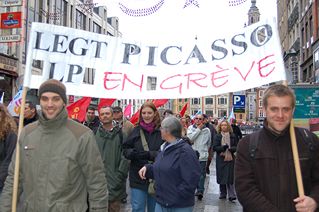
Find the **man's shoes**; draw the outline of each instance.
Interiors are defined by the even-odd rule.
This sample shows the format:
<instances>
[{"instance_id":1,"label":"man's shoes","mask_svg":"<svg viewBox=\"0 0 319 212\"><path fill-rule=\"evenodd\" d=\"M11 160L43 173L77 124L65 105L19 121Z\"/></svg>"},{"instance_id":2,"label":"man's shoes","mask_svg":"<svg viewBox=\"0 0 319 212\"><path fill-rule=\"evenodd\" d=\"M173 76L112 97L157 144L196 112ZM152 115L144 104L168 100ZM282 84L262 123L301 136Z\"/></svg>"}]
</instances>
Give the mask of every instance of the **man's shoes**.
<instances>
[{"instance_id":1,"label":"man's shoes","mask_svg":"<svg viewBox=\"0 0 319 212\"><path fill-rule=\"evenodd\" d=\"M233 202L238 198L234 197L230 197L227 199L231 202Z\"/></svg>"},{"instance_id":2,"label":"man's shoes","mask_svg":"<svg viewBox=\"0 0 319 212\"><path fill-rule=\"evenodd\" d=\"M221 195L220 197L219 195L219 199L226 199L226 196Z\"/></svg>"},{"instance_id":3,"label":"man's shoes","mask_svg":"<svg viewBox=\"0 0 319 212\"><path fill-rule=\"evenodd\" d=\"M127 203L127 199L126 198L123 198L122 200L121 198L121 202L122 204L126 204Z\"/></svg>"},{"instance_id":4,"label":"man's shoes","mask_svg":"<svg viewBox=\"0 0 319 212\"><path fill-rule=\"evenodd\" d=\"M201 201L203 198L203 194L202 193L198 193L197 196L199 201Z\"/></svg>"},{"instance_id":5,"label":"man's shoes","mask_svg":"<svg viewBox=\"0 0 319 212\"><path fill-rule=\"evenodd\" d=\"M210 172L209 168L206 168L206 174L209 175L210 173Z\"/></svg>"}]
</instances>

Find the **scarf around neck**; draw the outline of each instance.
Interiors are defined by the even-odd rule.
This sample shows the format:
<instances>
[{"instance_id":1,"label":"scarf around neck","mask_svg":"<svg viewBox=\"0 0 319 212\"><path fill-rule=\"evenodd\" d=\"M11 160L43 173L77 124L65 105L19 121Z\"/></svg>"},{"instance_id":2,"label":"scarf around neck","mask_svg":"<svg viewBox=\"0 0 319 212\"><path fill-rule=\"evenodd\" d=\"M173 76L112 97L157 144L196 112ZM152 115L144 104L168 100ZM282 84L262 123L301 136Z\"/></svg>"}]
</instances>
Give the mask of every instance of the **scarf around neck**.
<instances>
[{"instance_id":1,"label":"scarf around neck","mask_svg":"<svg viewBox=\"0 0 319 212\"><path fill-rule=\"evenodd\" d=\"M227 144L230 148L230 133L228 132L221 132L222 138L222 145L226 145Z\"/></svg>"},{"instance_id":2,"label":"scarf around neck","mask_svg":"<svg viewBox=\"0 0 319 212\"><path fill-rule=\"evenodd\" d=\"M156 126L154 122L149 123L145 123L144 120L141 120L139 124L141 127L149 133L152 133L155 129Z\"/></svg>"}]
</instances>

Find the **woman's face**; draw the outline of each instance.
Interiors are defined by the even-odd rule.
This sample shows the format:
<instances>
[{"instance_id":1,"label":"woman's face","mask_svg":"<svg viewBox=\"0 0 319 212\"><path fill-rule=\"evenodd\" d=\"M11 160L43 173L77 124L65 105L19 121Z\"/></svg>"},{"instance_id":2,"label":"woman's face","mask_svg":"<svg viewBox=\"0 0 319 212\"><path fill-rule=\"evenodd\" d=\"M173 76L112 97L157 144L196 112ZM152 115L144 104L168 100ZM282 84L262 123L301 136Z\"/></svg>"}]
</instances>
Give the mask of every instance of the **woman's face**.
<instances>
[{"instance_id":1,"label":"woman's face","mask_svg":"<svg viewBox=\"0 0 319 212\"><path fill-rule=\"evenodd\" d=\"M152 110L153 109L149 107L145 107L142 109L142 113L141 111L143 121L148 124L149 123L150 123L154 120L155 114L156 113Z\"/></svg>"},{"instance_id":2,"label":"woman's face","mask_svg":"<svg viewBox=\"0 0 319 212\"><path fill-rule=\"evenodd\" d=\"M221 131L224 132L228 132L228 124L226 122L222 122L221 125Z\"/></svg>"}]
</instances>

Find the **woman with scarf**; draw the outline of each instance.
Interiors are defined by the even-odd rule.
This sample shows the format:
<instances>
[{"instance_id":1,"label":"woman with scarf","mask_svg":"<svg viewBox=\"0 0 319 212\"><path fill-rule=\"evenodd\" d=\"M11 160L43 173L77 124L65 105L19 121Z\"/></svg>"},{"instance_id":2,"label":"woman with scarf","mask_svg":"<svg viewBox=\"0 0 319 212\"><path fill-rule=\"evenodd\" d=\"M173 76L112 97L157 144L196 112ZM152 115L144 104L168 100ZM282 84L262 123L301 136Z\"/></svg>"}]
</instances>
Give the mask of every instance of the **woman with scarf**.
<instances>
[{"instance_id":1,"label":"woman with scarf","mask_svg":"<svg viewBox=\"0 0 319 212\"><path fill-rule=\"evenodd\" d=\"M234 153L236 152L237 144L238 142L236 136L233 134L231 126L227 120L223 120L217 127L217 133L214 137L213 146L213 150L216 151L216 168L217 182L220 186L220 194L219 199L226 199L228 193L228 200L232 202L236 200L236 196L234 186L234 167L235 157Z\"/></svg>"},{"instance_id":2,"label":"woman with scarf","mask_svg":"<svg viewBox=\"0 0 319 212\"><path fill-rule=\"evenodd\" d=\"M11 158L16 146L17 138L17 127L16 123L13 118L9 113L4 105L0 103L0 197L4 184L5 180L8 174L8 168L11 161Z\"/></svg>"},{"instance_id":3,"label":"woman with scarf","mask_svg":"<svg viewBox=\"0 0 319 212\"><path fill-rule=\"evenodd\" d=\"M129 173L129 179L131 191L131 200L132 212L144 212L146 207L148 212L154 212L156 202L154 197L148 193L149 180L143 179L140 178L138 172L145 164L153 163L163 142L161 137L160 126L160 122L161 122L159 113L157 110L155 105L151 102L145 102L140 109L139 120L136 127L133 130L126 141L123 144L124 156L131 161ZM144 136L147 146L143 145Z\"/></svg>"}]
</instances>

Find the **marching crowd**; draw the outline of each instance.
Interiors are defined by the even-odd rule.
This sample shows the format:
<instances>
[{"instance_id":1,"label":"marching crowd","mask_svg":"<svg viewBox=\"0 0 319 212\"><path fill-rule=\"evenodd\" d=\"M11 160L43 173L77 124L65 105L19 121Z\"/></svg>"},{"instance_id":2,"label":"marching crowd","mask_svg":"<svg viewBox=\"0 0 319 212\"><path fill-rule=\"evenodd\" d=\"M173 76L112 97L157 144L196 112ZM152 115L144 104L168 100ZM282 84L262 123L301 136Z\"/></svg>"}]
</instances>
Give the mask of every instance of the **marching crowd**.
<instances>
[{"instance_id":1,"label":"marching crowd","mask_svg":"<svg viewBox=\"0 0 319 212\"><path fill-rule=\"evenodd\" d=\"M196 197L200 202L204 197L204 186L206 175L210 172L209 167L214 153L216 160L216 171L220 192L219 199L227 199L230 203L239 199L244 211L268 212L318 211L319 193L319 139L307 129L296 128L296 132L304 187L304 196L298 193L290 142L289 127L293 114L295 103L295 96L289 88L281 85L270 86L264 95L263 106L266 116L264 127L257 132L244 137L235 122L230 123L225 119L219 121L210 119L204 114L196 114L192 120L189 116L181 117L166 109L162 118L154 103L146 101L140 109L138 122L134 125L123 116L122 108L106 106L99 108L97 117L95 107L87 107L86 120L82 123L69 119L65 106L67 101L65 85L56 80L49 80L41 84L38 92L41 110L37 112L35 105L31 102L26 101L24 117L24 126L17 142L17 123L9 113L4 105L0 103L0 212L11 211L13 190L15 163L15 146L20 145L20 159L18 189L18 207L20 211L44 212L48 211L75 212L87 211L98 212L119 212L122 204L127 201L126 181L128 177L131 196L132 212L193 212Z\"/></svg>"}]
</instances>

